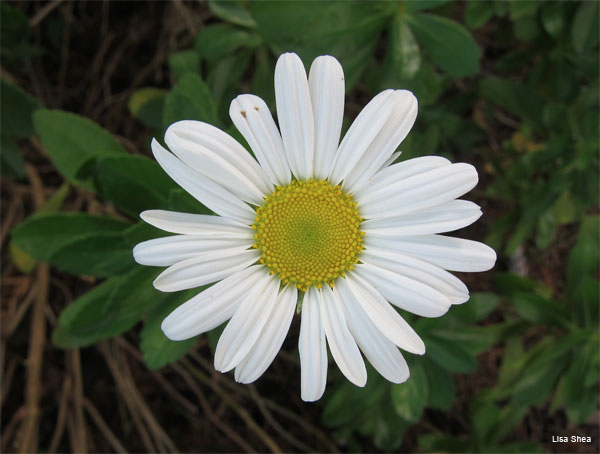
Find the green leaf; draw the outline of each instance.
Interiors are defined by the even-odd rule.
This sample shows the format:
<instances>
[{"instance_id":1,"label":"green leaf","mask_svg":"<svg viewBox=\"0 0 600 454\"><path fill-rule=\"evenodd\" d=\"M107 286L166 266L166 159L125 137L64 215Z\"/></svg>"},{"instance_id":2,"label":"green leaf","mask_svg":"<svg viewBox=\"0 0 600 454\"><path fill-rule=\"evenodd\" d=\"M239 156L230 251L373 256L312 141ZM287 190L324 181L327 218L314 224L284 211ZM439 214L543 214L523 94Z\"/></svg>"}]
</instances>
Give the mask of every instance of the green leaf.
<instances>
[{"instance_id":1,"label":"green leaf","mask_svg":"<svg viewBox=\"0 0 600 454\"><path fill-rule=\"evenodd\" d=\"M137 90L132 94L128 101L128 109L132 115L146 125L157 129L162 126L162 121L165 99L167 90L151 87L146 87Z\"/></svg>"},{"instance_id":2,"label":"green leaf","mask_svg":"<svg viewBox=\"0 0 600 454\"><path fill-rule=\"evenodd\" d=\"M587 1L581 2L573 20L572 31L572 42L575 50L578 54L591 49L598 43L599 26L598 9L598 1Z\"/></svg>"},{"instance_id":3,"label":"green leaf","mask_svg":"<svg viewBox=\"0 0 600 454\"><path fill-rule=\"evenodd\" d=\"M542 112L541 107L544 103L538 96L525 86L519 83L490 76L482 80L480 84L480 91L482 96L489 101L501 107L510 113L524 119L531 121L534 126L540 126L542 118Z\"/></svg>"},{"instance_id":4,"label":"green leaf","mask_svg":"<svg viewBox=\"0 0 600 454\"><path fill-rule=\"evenodd\" d=\"M449 371L459 373L467 373L474 369L477 365L475 358L465 351L458 343L454 343L450 341L437 338L433 336L427 336L426 341L427 351L428 357L443 368Z\"/></svg>"},{"instance_id":5,"label":"green leaf","mask_svg":"<svg viewBox=\"0 0 600 454\"><path fill-rule=\"evenodd\" d=\"M344 69L347 91L357 82L360 75L366 67L377 44L380 34L388 19L395 13L396 3L383 1L357 2L334 1L324 2L293 1L282 2L260 1L252 2L251 12L257 23L258 31L276 55L289 51L298 53L305 65L309 66L312 60L320 55L327 54L334 55L341 63Z\"/></svg>"},{"instance_id":6,"label":"green leaf","mask_svg":"<svg viewBox=\"0 0 600 454\"><path fill-rule=\"evenodd\" d=\"M388 50L384 64L385 72L391 72L401 79L409 79L415 76L421 65L421 59L420 50L415 38L408 25L402 15L396 14L392 22L389 37Z\"/></svg>"},{"instance_id":7,"label":"green leaf","mask_svg":"<svg viewBox=\"0 0 600 454\"><path fill-rule=\"evenodd\" d=\"M462 77L475 75L479 70L480 52L477 45L467 30L456 22L441 17L423 13L408 15L406 17L424 50L438 67L453 77Z\"/></svg>"},{"instance_id":8,"label":"green leaf","mask_svg":"<svg viewBox=\"0 0 600 454\"><path fill-rule=\"evenodd\" d=\"M542 6L541 15L541 20L544 28L549 35L556 39L559 39L563 31L565 17L568 13L565 8L565 4L561 2L547 2Z\"/></svg>"},{"instance_id":9,"label":"green leaf","mask_svg":"<svg viewBox=\"0 0 600 454\"><path fill-rule=\"evenodd\" d=\"M406 1L402 1L402 5L406 11L412 12L432 9L447 4L450 0L410 0Z\"/></svg>"},{"instance_id":10,"label":"green leaf","mask_svg":"<svg viewBox=\"0 0 600 454\"><path fill-rule=\"evenodd\" d=\"M238 49L248 47L253 48L261 45L261 39L255 32L251 32L226 24L214 24L201 29L195 40L195 49L202 58L212 62L223 58L232 54Z\"/></svg>"},{"instance_id":11,"label":"green leaf","mask_svg":"<svg viewBox=\"0 0 600 454\"><path fill-rule=\"evenodd\" d=\"M106 154L125 153L123 146L113 138L111 134L90 120L71 113L57 110L37 110L33 116L35 129L56 168L67 180L91 190L92 186L80 172L93 156Z\"/></svg>"},{"instance_id":12,"label":"green leaf","mask_svg":"<svg viewBox=\"0 0 600 454\"><path fill-rule=\"evenodd\" d=\"M429 393L427 407L436 408L447 412L452 406L454 401L456 389L454 379L450 373L445 369L437 365L431 361L424 360L422 363L427 380Z\"/></svg>"},{"instance_id":13,"label":"green leaf","mask_svg":"<svg viewBox=\"0 0 600 454\"><path fill-rule=\"evenodd\" d=\"M149 369L157 369L175 361L187 353L197 342L198 338L194 337L183 341L172 341L165 336L161 329L161 324L165 317L194 294L198 293L198 289L192 292L184 292L180 294L172 295L168 300L163 302L150 313L144 324L141 334L140 348L143 353L144 361Z\"/></svg>"},{"instance_id":14,"label":"green leaf","mask_svg":"<svg viewBox=\"0 0 600 454\"><path fill-rule=\"evenodd\" d=\"M252 80L251 93L252 93L264 100L267 106L273 107L275 105L274 88L273 82L274 80L274 65L271 57L265 48L263 47L257 49L255 56L255 69Z\"/></svg>"},{"instance_id":15,"label":"green leaf","mask_svg":"<svg viewBox=\"0 0 600 454\"><path fill-rule=\"evenodd\" d=\"M29 254L28 254L21 248L18 245L11 241L9 245L9 250L11 258L12 263L16 266L18 270L25 274L30 274L35 268L38 262Z\"/></svg>"},{"instance_id":16,"label":"green leaf","mask_svg":"<svg viewBox=\"0 0 600 454\"><path fill-rule=\"evenodd\" d=\"M174 53L169 56L169 66L175 78L180 78L186 73L190 72L196 74L200 74L200 59L196 51L192 49L180 51Z\"/></svg>"},{"instance_id":17,"label":"green leaf","mask_svg":"<svg viewBox=\"0 0 600 454\"><path fill-rule=\"evenodd\" d=\"M127 270L134 266L130 245L125 240L121 233L131 224L113 218L77 213L59 213L55 214L41 214L30 218L15 227L12 233L12 241L24 251L39 260L45 261L73 274L87 274L99 276L107 276L117 274Z\"/></svg>"},{"instance_id":18,"label":"green leaf","mask_svg":"<svg viewBox=\"0 0 600 454\"><path fill-rule=\"evenodd\" d=\"M170 297L153 289L152 282L159 271L150 267L138 267L124 275L112 277L72 302L61 314L53 334L53 341L59 348L76 348L88 346L100 340L115 336L128 330L135 325L142 316Z\"/></svg>"},{"instance_id":19,"label":"green leaf","mask_svg":"<svg viewBox=\"0 0 600 454\"><path fill-rule=\"evenodd\" d=\"M516 309L520 316L524 319L534 324L543 324L563 328L568 327L567 323L570 317L568 313L560 306L556 302L530 292L516 293L512 298L511 303Z\"/></svg>"},{"instance_id":20,"label":"green leaf","mask_svg":"<svg viewBox=\"0 0 600 454\"><path fill-rule=\"evenodd\" d=\"M2 94L0 104L1 108L0 119L1 117L0 127L2 135L18 137L30 137L34 132L32 120L33 112L41 107L39 103L35 98L18 86L1 79L0 86L0 91Z\"/></svg>"},{"instance_id":21,"label":"green leaf","mask_svg":"<svg viewBox=\"0 0 600 454\"><path fill-rule=\"evenodd\" d=\"M490 1L470 0L466 5L464 17L465 23L470 29L477 29L483 26L491 19L494 14L494 2Z\"/></svg>"},{"instance_id":22,"label":"green leaf","mask_svg":"<svg viewBox=\"0 0 600 454\"><path fill-rule=\"evenodd\" d=\"M233 0L209 0L209 8L214 15L225 21L238 25L248 27L255 27L256 25L254 20L247 9L243 6L241 2Z\"/></svg>"},{"instance_id":23,"label":"green leaf","mask_svg":"<svg viewBox=\"0 0 600 454\"><path fill-rule=\"evenodd\" d=\"M198 74L187 73L181 77L176 86L166 96L164 108L163 122L164 128L180 120L197 120L207 122L213 124L216 122L216 107L209 89Z\"/></svg>"},{"instance_id":24,"label":"green leaf","mask_svg":"<svg viewBox=\"0 0 600 454\"><path fill-rule=\"evenodd\" d=\"M423 410L427 402L429 392L427 378L422 367L419 363L414 363L410 368L410 376L407 382L397 385L393 385L391 393L392 403L397 414L408 421L417 421L421 416Z\"/></svg>"},{"instance_id":25,"label":"green leaf","mask_svg":"<svg viewBox=\"0 0 600 454\"><path fill-rule=\"evenodd\" d=\"M464 323L468 324L477 322L483 319L493 311L498 305L500 301L500 297L496 294L487 292L476 292L471 294L468 302L464 304L452 307L451 314L460 320Z\"/></svg>"},{"instance_id":26,"label":"green leaf","mask_svg":"<svg viewBox=\"0 0 600 454\"><path fill-rule=\"evenodd\" d=\"M102 197L113 203L124 212L137 219L140 212L149 209L169 209L169 192L178 188L177 184L172 180L156 162L143 156L131 155L115 156L101 157L97 159L97 186Z\"/></svg>"},{"instance_id":27,"label":"green leaf","mask_svg":"<svg viewBox=\"0 0 600 454\"><path fill-rule=\"evenodd\" d=\"M228 113L231 100L239 94L239 85L247 69L252 57L253 52L250 50L245 50L224 58L217 63L207 78L207 82L211 89L217 105L219 106L217 112L219 117L229 124L230 119Z\"/></svg>"},{"instance_id":28,"label":"green leaf","mask_svg":"<svg viewBox=\"0 0 600 454\"><path fill-rule=\"evenodd\" d=\"M0 156L0 165L2 176L20 179L25 177L25 162L21 151L13 140L3 134L1 135Z\"/></svg>"}]
</instances>

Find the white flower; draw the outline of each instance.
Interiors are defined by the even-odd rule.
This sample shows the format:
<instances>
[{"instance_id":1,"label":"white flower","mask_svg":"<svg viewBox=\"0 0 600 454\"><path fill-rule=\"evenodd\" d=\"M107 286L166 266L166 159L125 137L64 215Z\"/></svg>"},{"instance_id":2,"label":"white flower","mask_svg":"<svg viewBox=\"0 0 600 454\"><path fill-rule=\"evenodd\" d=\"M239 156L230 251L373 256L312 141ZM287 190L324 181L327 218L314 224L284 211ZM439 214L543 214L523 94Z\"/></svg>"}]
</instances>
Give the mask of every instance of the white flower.
<instances>
[{"instance_id":1,"label":"white flower","mask_svg":"<svg viewBox=\"0 0 600 454\"><path fill-rule=\"evenodd\" d=\"M255 381L271 364L287 334L299 296L303 292L299 345L302 400L315 401L324 393L328 365L326 343L342 373L355 385L364 386L368 377L360 350L385 378L398 384L409 377L408 365L397 347L420 355L426 351L421 339L392 306L426 317L439 317L453 305L469 300L468 288L448 271L484 271L493 267L497 255L490 247L477 242L437 235L469 225L481 216L480 208L472 202L456 199L477 185L476 168L465 163L453 164L443 157L423 157L392 164L399 153L393 153L411 129L417 114L417 99L407 90L383 90L363 109L339 144L344 108L344 73L338 61L330 56L319 56L312 64L308 79L299 56L288 52L279 58L275 72L275 94L281 135L265 103L255 95L239 95L231 104L230 117L255 154L256 161L241 145L223 131L198 121L181 121L170 126L164 138L172 154L154 140L151 147L158 162L177 183L218 216L151 210L140 214L147 223L178 235L142 242L133 249L136 262L146 265L169 267L153 282L158 290L170 292L216 283L176 309L164 321L161 328L170 339L182 340L213 329L229 319L216 348L215 368L223 373L235 368L235 380L246 384Z\"/></svg>"}]
</instances>

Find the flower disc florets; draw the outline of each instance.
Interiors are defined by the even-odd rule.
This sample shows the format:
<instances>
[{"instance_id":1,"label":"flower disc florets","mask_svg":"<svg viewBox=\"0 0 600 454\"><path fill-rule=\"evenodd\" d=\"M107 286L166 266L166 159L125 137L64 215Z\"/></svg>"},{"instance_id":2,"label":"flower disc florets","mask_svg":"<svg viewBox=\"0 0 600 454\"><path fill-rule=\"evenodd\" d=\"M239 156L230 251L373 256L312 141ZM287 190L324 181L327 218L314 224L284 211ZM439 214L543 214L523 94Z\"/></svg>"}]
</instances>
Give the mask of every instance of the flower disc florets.
<instances>
[{"instance_id":1,"label":"flower disc florets","mask_svg":"<svg viewBox=\"0 0 600 454\"><path fill-rule=\"evenodd\" d=\"M310 180L295 180L284 186L276 186L274 192L265 198L264 204L256 209L256 219L252 227L256 232L254 247L262 252L260 262L265 264L270 270L272 274L277 273L284 283L291 283L304 291L312 285L320 289L324 283L333 286L334 280L353 268L363 248L362 233L359 226L363 220L359 215L356 203L350 194L344 193L339 185L335 187L325 180Z\"/></svg>"}]
</instances>

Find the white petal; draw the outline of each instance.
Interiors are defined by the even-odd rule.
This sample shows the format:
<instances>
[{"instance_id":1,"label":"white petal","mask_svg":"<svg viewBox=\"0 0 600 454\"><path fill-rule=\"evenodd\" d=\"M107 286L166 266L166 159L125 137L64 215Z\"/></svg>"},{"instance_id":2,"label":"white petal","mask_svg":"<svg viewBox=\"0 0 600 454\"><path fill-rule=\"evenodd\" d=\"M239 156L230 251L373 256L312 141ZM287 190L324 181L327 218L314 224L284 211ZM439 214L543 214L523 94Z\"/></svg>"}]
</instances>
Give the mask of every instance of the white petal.
<instances>
[{"instance_id":1,"label":"white petal","mask_svg":"<svg viewBox=\"0 0 600 454\"><path fill-rule=\"evenodd\" d=\"M384 336L357 302L353 294L345 298L338 284L333 289L334 293L338 293L340 300L343 300L347 324L350 331L364 354L379 373L388 380L394 383L401 383L407 380L409 376L409 368L404 358L394 343Z\"/></svg>"},{"instance_id":2,"label":"white petal","mask_svg":"<svg viewBox=\"0 0 600 454\"><path fill-rule=\"evenodd\" d=\"M417 100L411 92L407 90L396 90L394 93L395 100L393 109L387 121L354 168L347 176L344 180L344 188L351 193L355 192L370 182L370 178L377 172L378 172L408 134L412 127L417 116L418 106Z\"/></svg>"},{"instance_id":3,"label":"white petal","mask_svg":"<svg viewBox=\"0 0 600 454\"><path fill-rule=\"evenodd\" d=\"M244 201L258 205L262 204L265 195L272 192L272 186L259 165L243 147L229 135L214 126L198 121L185 120L172 124L165 133L165 141L173 153L185 163L198 172L214 181Z\"/></svg>"},{"instance_id":4,"label":"white petal","mask_svg":"<svg viewBox=\"0 0 600 454\"><path fill-rule=\"evenodd\" d=\"M237 366L248 353L258 338L264 325L272 311L276 301L280 282L276 276L270 276L264 267L253 289L244 297L239 307L225 328L217 344L214 361L215 368L221 372L226 372Z\"/></svg>"},{"instance_id":5,"label":"white petal","mask_svg":"<svg viewBox=\"0 0 600 454\"><path fill-rule=\"evenodd\" d=\"M275 66L275 89L277 113L286 155L292 171L298 179L308 179L312 176L314 156L314 119L309 90L308 82L303 64L299 57L293 53L285 53L280 56Z\"/></svg>"},{"instance_id":6,"label":"white petal","mask_svg":"<svg viewBox=\"0 0 600 454\"><path fill-rule=\"evenodd\" d=\"M391 166L402 153L401 151L396 151L398 152L393 153L385 163L380 167L380 171L389 166Z\"/></svg>"},{"instance_id":7,"label":"white petal","mask_svg":"<svg viewBox=\"0 0 600 454\"><path fill-rule=\"evenodd\" d=\"M162 210L148 210L141 213L140 216L144 221L162 230L173 233L194 235L209 238L253 238L254 231L246 225L220 216L195 214L177 212Z\"/></svg>"},{"instance_id":8,"label":"white petal","mask_svg":"<svg viewBox=\"0 0 600 454\"><path fill-rule=\"evenodd\" d=\"M472 202L461 200L452 200L433 207L397 216L368 220L361 225L361 229L365 232L365 238L370 236L392 238L404 235L417 235L446 232L462 228L475 222L482 214L480 207Z\"/></svg>"},{"instance_id":9,"label":"white petal","mask_svg":"<svg viewBox=\"0 0 600 454\"><path fill-rule=\"evenodd\" d=\"M371 100L359 114L350 127L340 145L333 162L329 180L333 185L337 184L347 176L359 161L375 138L380 132L388 119L394 107L395 95L395 91L390 89L380 93Z\"/></svg>"},{"instance_id":10,"label":"white petal","mask_svg":"<svg viewBox=\"0 0 600 454\"><path fill-rule=\"evenodd\" d=\"M251 383L258 379L268 368L281 348L289 329L295 310L297 299L297 291L295 287L287 286L279 293L275 305L256 342L248 354L238 365L235 370L235 381L242 383Z\"/></svg>"},{"instance_id":11,"label":"white petal","mask_svg":"<svg viewBox=\"0 0 600 454\"><path fill-rule=\"evenodd\" d=\"M356 199L368 202L373 199L372 194L393 184L415 175L421 174L429 170L450 165L452 163L447 159L440 156L424 156L403 161L383 168L370 179L368 185L356 192Z\"/></svg>"},{"instance_id":12,"label":"white petal","mask_svg":"<svg viewBox=\"0 0 600 454\"><path fill-rule=\"evenodd\" d=\"M133 255L136 262L143 265L154 266L169 266L181 261L189 259L209 251L213 251L233 249L245 249L251 247L253 242L252 239L218 238L208 238L203 236L187 235L177 235L175 236L154 239L142 242L136 245L133 250Z\"/></svg>"},{"instance_id":13,"label":"white petal","mask_svg":"<svg viewBox=\"0 0 600 454\"><path fill-rule=\"evenodd\" d=\"M255 212L246 204L240 199L215 182L195 171L161 146L154 138L152 144L152 150L155 157L161 166L170 177L185 190L211 210L220 215L240 222L249 224L255 219Z\"/></svg>"},{"instance_id":14,"label":"white petal","mask_svg":"<svg viewBox=\"0 0 600 454\"><path fill-rule=\"evenodd\" d=\"M220 325L231 317L239 305L241 299L251 288L255 286L258 274L262 266L253 266L238 272L219 282L195 296L177 308L162 321L161 328L167 337L172 340L184 340L213 329Z\"/></svg>"},{"instance_id":15,"label":"white petal","mask_svg":"<svg viewBox=\"0 0 600 454\"><path fill-rule=\"evenodd\" d=\"M426 317L438 317L447 312L451 304L450 299L446 296L435 289L414 279L408 277L372 264L363 263L356 265L355 269L358 275L366 280L385 297L388 301L397 306L412 313Z\"/></svg>"},{"instance_id":16,"label":"white petal","mask_svg":"<svg viewBox=\"0 0 600 454\"><path fill-rule=\"evenodd\" d=\"M314 287L310 287L305 294L302 306L301 323L298 348L299 352L301 367L301 398L305 401L317 401L323 394L326 386L327 370L327 354L325 336L323 325L321 321L318 294Z\"/></svg>"},{"instance_id":17,"label":"white petal","mask_svg":"<svg viewBox=\"0 0 600 454\"><path fill-rule=\"evenodd\" d=\"M314 114L315 127L314 173L317 178L324 179L328 177L339 142L343 120L345 88L344 75L341 65L333 56L320 56L313 61L309 73L309 84L311 100Z\"/></svg>"},{"instance_id":18,"label":"white petal","mask_svg":"<svg viewBox=\"0 0 600 454\"><path fill-rule=\"evenodd\" d=\"M425 351L425 345L418 335L413 329L378 291L369 283L355 273L349 273L345 279L339 279L337 286L343 296L344 300L353 301L359 305L379 331L394 344L407 351L417 354L423 354Z\"/></svg>"},{"instance_id":19,"label":"white petal","mask_svg":"<svg viewBox=\"0 0 600 454\"><path fill-rule=\"evenodd\" d=\"M246 250L240 248L223 251L213 251L204 253L196 257L176 263L165 270L157 277L153 283L154 287L159 290L165 292L170 292L198 287L223 279L236 272L243 270L255 262L261 255L260 251L254 249L250 250Z\"/></svg>"},{"instance_id":20,"label":"white petal","mask_svg":"<svg viewBox=\"0 0 600 454\"><path fill-rule=\"evenodd\" d=\"M494 267L496 259L496 254L494 250L485 244L465 239L436 235L403 236L398 238L369 235L365 235L365 245L398 251L421 259L451 271L470 272L486 271Z\"/></svg>"},{"instance_id":21,"label":"white petal","mask_svg":"<svg viewBox=\"0 0 600 454\"><path fill-rule=\"evenodd\" d=\"M329 287L326 286L319 292L321 296L320 307L321 316L326 336L332 355L340 370L346 377L349 381L358 386L362 387L366 384L367 378L367 374L365 365L355 340L347 326L343 307L343 302L338 300Z\"/></svg>"},{"instance_id":22,"label":"white petal","mask_svg":"<svg viewBox=\"0 0 600 454\"><path fill-rule=\"evenodd\" d=\"M366 219L391 217L432 207L457 198L469 191L477 184L478 178L475 168L471 164L459 163L434 169L399 181L366 196L359 197L357 201L361 215Z\"/></svg>"},{"instance_id":23,"label":"white petal","mask_svg":"<svg viewBox=\"0 0 600 454\"><path fill-rule=\"evenodd\" d=\"M262 99L254 95L246 94L237 97L231 102L229 113L233 123L249 144L261 166L273 184L282 185L288 184L291 180L291 174L285 153L282 138L268 107Z\"/></svg>"},{"instance_id":24,"label":"white petal","mask_svg":"<svg viewBox=\"0 0 600 454\"><path fill-rule=\"evenodd\" d=\"M418 281L433 288L448 297L453 304L461 304L465 302L469 299L469 293L465 284L456 277L441 268L420 259L398 252L374 247L371 247L364 250L361 255L361 261L386 269Z\"/></svg>"}]
</instances>

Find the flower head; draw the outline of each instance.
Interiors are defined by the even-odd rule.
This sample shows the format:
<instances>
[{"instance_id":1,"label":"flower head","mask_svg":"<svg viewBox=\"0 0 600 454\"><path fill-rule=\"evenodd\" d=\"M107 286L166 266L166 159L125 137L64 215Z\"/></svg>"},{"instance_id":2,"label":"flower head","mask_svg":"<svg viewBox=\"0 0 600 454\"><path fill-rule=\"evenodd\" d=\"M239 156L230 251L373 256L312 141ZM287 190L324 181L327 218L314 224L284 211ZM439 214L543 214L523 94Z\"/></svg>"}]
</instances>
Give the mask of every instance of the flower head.
<instances>
[{"instance_id":1,"label":"flower head","mask_svg":"<svg viewBox=\"0 0 600 454\"><path fill-rule=\"evenodd\" d=\"M484 271L495 265L495 251L481 243L439 235L471 224L481 216L480 208L472 202L456 199L477 185L477 171L469 164L452 164L442 157L422 157L393 164L399 153L394 152L411 129L417 114L417 100L409 90L386 90L376 96L360 113L340 143L344 104L344 75L338 60L328 55L314 60L307 79L303 64L295 53L280 56L275 69L275 89L279 130L265 102L253 95L239 95L230 105L230 118L253 150L255 160L234 138L206 123L185 120L171 125L164 136L171 153L154 140L151 147L159 164L182 187L217 215L202 215L153 210L140 214L146 222L177 235L143 242L134 247L134 258L143 265L168 266L153 283L159 291L176 291L216 283L173 311L164 321L161 329L173 340L186 339L216 327L229 319L216 348L215 368L223 372L234 369L237 382L252 383L269 367L285 339L299 298L303 294L299 343L302 399L309 401L318 400L324 392L328 365L326 344L342 373L355 385L365 386L367 374L361 352L385 378L397 384L406 380L410 373L399 348L421 355L426 351L423 342L392 305L421 316L438 317L452 306L469 300L467 286L447 271Z\"/></svg>"}]
</instances>

